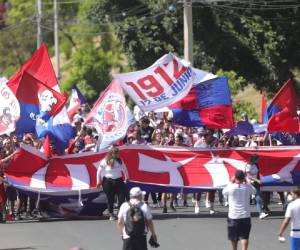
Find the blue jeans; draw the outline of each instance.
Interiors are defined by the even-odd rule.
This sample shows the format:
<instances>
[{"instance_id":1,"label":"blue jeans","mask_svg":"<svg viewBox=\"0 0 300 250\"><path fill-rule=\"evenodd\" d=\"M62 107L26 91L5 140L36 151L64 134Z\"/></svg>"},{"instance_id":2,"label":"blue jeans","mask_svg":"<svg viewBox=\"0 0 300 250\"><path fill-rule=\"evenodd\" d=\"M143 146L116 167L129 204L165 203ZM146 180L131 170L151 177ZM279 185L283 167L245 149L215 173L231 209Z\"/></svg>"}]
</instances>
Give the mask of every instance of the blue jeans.
<instances>
[{"instance_id":1,"label":"blue jeans","mask_svg":"<svg viewBox=\"0 0 300 250\"><path fill-rule=\"evenodd\" d=\"M300 238L298 238L290 237L290 249L293 250L300 250Z\"/></svg>"},{"instance_id":2,"label":"blue jeans","mask_svg":"<svg viewBox=\"0 0 300 250\"><path fill-rule=\"evenodd\" d=\"M261 196L260 187L258 183L254 183L252 184L253 186L256 190L255 196L256 204L256 208L259 214L261 214L263 212L262 209L262 200Z\"/></svg>"}]
</instances>

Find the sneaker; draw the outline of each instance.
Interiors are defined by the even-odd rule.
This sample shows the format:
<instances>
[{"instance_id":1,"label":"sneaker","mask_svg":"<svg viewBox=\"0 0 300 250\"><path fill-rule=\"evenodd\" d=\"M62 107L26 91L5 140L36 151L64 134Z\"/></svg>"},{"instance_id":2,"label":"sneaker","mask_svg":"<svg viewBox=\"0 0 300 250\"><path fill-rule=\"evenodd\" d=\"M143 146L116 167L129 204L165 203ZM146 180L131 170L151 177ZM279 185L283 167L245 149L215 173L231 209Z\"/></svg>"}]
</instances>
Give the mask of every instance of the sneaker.
<instances>
[{"instance_id":1,"label":"sneaker","mask_svg":"<svg viewBox=\"0 0 300 250\"><path fill-rule=\"evenodd\" d=\"M184 201L183 204L184 207L189 207L187 201Z\"/></svg>"},{"instance_id":2,"label":"sneaker","mask_svg":"<svg viewBox=\"0 0 300 250\"><path fill-rule=\"evenodd\" d=\"M167 213L167 207L165 205L163 208L163 212L162 210L163 213Z\"/></svg>"},{"instance_id":3,"label":"sneaker","mask_svg":"<svg viewBox=\"0 0 300 250\"><path fill-rule=\"evenodd\" d=\"M35 218L29 213L26 213L25 218L31 220Z\"/></svg>"},{"instance_id":4,"label":"sneaker","mask_svg":"<svg viewBox=\"0 0 300 250\"><path fill-rule=\"evenodd\" d=\"M110 215L109 219L110 221L114 221L118 218L114 215Z\"/></svg>"},{"instance_id":5,"label":"sneaker","mask_svg":"<svg viewBox=\"0 0 300 250\"><path fill-rule=\"evenodd\" d=\"M173 212L176 212L176 209L172 203L170 206L170 207Z\"/></svg>"},{"instance_id":6,"label":"sneaker","mask_svg":"<svg viewBox=\"0 0 300 250\"><path fill-rule=\"evenodd\" d=\"M15 219L17 221L22 220L22 218L21 218L20 214L16 214Z\"/></svg>"},{"instance_id":7,"label":"sneaker","mask_svg":"<svg viewBox=\"0 0 300 250\"><path fill-rule=\"evenodd\" d=\"M269 216L269 214L262 212L261 214L260 212L259 219L261 219L261 220Z\"/></svg>"},{"instance_id":8,"label":"sneaker","mask_svg":"<svg viewBox=\"0 0 300 250\"><path fill-rule=\"evenodd\" d=\"M170 208L171 208L173 212L176 212L176 209L173 204L170 204Z\"/></svg>"},{"instance_id":9,"label":"sneaker","mask_svg":"<svg viewBox=\"0 0 300 250\"><path fill-rule=\"evenodd\" d=\"M161 208L162 206L162 205L161 201L157 201L157 207Z\"/></svg>"},{"instance_id":10,"label":"sneaker","mask_svg":"<svg viewBox=\"0 0 300 250\"><path fill-rule=\"evenodd\" d=\"M200 214L200 207L199 206L195 206L195 214Z\"/></svg>"},{"instance_id":11,"label":"sneaker","mask_svg":"<svg viewBox=\"0 0 300 250\"><path fill-rule=\"evenodd\" d=\"M152 206L154 208L158 208L159 207L158 203L153 203Z\"/></svg>"},{"instance_id":12,"label":"sneaker","mask_svg":"<svg viewBox=\"0 0 300 250\"><path fill-rule=\"evenodd\" d=\"M227 201L224 203L225 208L226 207L229 205Z\"/></svg>"},{"instance_id":13,"label":"sneaker","mask_svg":"<svg viewBox=\"0 0 300 250\"><path fill-rule=\"evenodd\" d=\"M216 211L212 209L210 209L209 212L210 215L212 215L216 213Z\"/></svg>"},{"instance_id":14,"label":"sneaker","mask_svg":"<svg viewBox=\"0 0 300 250\"><path fill-rule=\"evenodd\" d=\"M205 207L208 208L210 207L210 204L207 200L205 203Z\"/></svg>"}]
</instances>

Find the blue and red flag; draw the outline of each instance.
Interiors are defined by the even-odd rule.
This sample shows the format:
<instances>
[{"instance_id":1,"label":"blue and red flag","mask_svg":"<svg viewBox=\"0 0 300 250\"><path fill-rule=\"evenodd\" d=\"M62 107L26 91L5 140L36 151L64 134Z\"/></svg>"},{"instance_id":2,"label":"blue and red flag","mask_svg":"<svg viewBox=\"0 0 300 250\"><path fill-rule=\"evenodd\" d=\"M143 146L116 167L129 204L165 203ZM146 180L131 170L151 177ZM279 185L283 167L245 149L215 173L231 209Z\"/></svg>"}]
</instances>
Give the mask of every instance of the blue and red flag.
<instances>
[{"instance_id":1,"label":"blue and red flag","mask_svg":"<svg viewBox=\"0 0 300 250\"><path fill-rule=\"evenodd\" d=\"M267 128L269 132L300 132L299 122L299 118L297 114L297 96L293 84L292 80L289 79L281 88L275 96L270 104L267 109L267 117L269 118Z\"/></svg>"},{"instance_id":2,"label":"blue and red flag","mask_svg":"<svg viewBox=\"0 0 300 250\"><path fill-rule=\"evenodd\" d=\"M199 83L192 88L186 97L179 101L169 106L173 113L173 122L176 124L191 127L198 127L204 125L211 128L232 128L234 124L233 121L233 113L231 96L228 84L228 79L225 77L218 77L207 81Z\"/></svg>"},{"instance_id":3,"label":"blue and red flag","mask_svg":"<svg viewBox=\"0 0 300 250\"><path fill-rule=\"evenodd\" d=\"M59 87L51 61L45 44L43 44L12 78L8 81L7 85L15 95L19 102L21 111L20 118L16 125L16 133L20 135L30 132L35 133L40 137L48 135L54 140L56 140L57 147L67 147L69 138L72 133L73 128L71 126L69 120L65 118L66 112L64 112L67 95L60 93ZM59 130L64 129L63 133Z\"/></svg>"},{"instance_id":4,"label":"blue and red flag","mask_svg":"<svg viewBox=\"0 0 300 250\"><path fill-rule=\"evenodd\" d=\"M81 106L81 105L86 103L87 102L85 97L82 94L76 85L75 83L72 87L72 91L68 108L67 109L68 115L71 120L72 120L74 116Z\"/></svg>"}]
</instances>

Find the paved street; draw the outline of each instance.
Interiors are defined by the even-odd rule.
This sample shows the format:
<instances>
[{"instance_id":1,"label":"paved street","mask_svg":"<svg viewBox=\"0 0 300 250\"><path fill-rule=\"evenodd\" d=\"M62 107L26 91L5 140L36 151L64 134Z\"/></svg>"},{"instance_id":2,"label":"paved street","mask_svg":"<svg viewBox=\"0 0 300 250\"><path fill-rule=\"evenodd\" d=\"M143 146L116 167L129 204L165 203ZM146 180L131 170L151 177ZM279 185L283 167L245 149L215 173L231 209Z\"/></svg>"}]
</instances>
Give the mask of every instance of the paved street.
<instances>
[{"instance_id":1,"label":"paved street","mask_svg":"<svg viewBox=\"0 0 300 250\"><path fill-rule=\"evenodd\" d=\"M116 227L116 223L104 219L100 220L56 220L44 222L26 221L9 223L0 225L1 243L0 250L20 250L31 249L42 250L47 249L66 250L72 246L79 246L86 250L95 250L99 249L110 250L114 250L121 249L121 241ZM226 237L226 208L218 207L219 213L213 216L208 215L206 208L202 207L200 215L194 215L192 208L178 208L176 213L171 212L167 214L162 214L160 209L153 209L155 217L155 224L161 247L158 249L187 250L201 249L210 250L222 250L230 249L230 245ZM259 221L256 216L252 221L252 229L249 249L272 250L288 249L288 243L282 244L278 243L276 235L280 223L283 217L280 206L274 203L269 207L274 211L273 215L263 221ZM253 205L253 211L256 211Z\"/></svg>"}]
</instances>

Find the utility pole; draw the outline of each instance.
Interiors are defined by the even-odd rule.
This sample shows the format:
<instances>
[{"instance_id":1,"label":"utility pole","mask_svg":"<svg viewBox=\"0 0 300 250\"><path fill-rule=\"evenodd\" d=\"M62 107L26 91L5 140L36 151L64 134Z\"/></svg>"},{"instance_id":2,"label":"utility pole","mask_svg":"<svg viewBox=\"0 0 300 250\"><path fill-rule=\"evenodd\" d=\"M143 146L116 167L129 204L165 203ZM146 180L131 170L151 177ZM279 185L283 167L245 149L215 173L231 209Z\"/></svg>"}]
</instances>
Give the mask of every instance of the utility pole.
<instances>
[{"instance_id":1,"label":"utility pole","mask_svg":"<svg viewBox=\"0 0 300 250\"><path fill-rule=\"evenodd\" d=\"M42 33L41 23L42 17L42 0L37 0L36 5L37 3L37 13L36 17L37 23L37 50L41 45L43 40Z\"/></svg>"},{"instance_id":2,"label":"utility pole","mask_svg":"<svg viewBox=\"0 0 300 250\"><path fill-rule=\"evenodd\" d=\"M60 73L60 61L59 46L59 42L58 25L58 9L57 0L54 0L54 35L55 54L56 74L58 80L59 80L61 76Z\"/></svg>"},{"instance_id":3,"label":"utility pole","mask_svg":"<svg viewBox=\"0 0 300 250\"><path fill-rule=\"evenodd\" d=\"M184 4L183 2L184 8L184 59L188 61L193 65L193 31L192 12L192 0L184 0Z\"/></svg>"}]
</instances>

